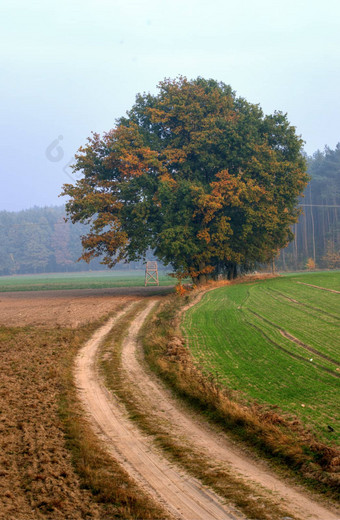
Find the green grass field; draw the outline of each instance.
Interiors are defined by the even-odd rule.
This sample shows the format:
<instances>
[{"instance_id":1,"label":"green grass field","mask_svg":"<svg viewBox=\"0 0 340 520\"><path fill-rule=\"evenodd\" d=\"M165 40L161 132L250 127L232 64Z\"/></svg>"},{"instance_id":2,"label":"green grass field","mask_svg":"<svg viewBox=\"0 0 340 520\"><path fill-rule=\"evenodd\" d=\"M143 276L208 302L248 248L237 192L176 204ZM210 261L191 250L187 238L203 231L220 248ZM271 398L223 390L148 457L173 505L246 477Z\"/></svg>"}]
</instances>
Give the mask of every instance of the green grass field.
<instances>
[{"instance_id":1,"label":"green grass field","mask_svg":"<svg viewBox=\"0 0 340 520\"><path fill-rule=\"evenodd\" d=\"M24 275L4 276L0 277L0 292L21 291L55 290L74 289L93 289L123 287L137 287L144 286L145 270L114 270L112 271L100 271L73 273L63 273L31 275ZM160 285L168 286L176 283L175 279L169 276L164 272L159 272L159 279Z\"/></svg>"},{"instance_id":2,"label":"green grass field","mask_svg":"<svg viewBox=\"0 0 340 520\"><path fill-rule=\"evenodd\" d=\"M241 393L246 400L254 400L263 404L276 405L289 416L297 416L324 440L339 442L340 312L340 294L312 287L308 284L334 290L340 290L340 272L333 272L285 276L278 278L228 286L208 292L202 300L185 314L182 325L194 357L207 372L213 373L220 382ZM335 430L329 431L328 425Z\"/></svg>"}]
</instances>

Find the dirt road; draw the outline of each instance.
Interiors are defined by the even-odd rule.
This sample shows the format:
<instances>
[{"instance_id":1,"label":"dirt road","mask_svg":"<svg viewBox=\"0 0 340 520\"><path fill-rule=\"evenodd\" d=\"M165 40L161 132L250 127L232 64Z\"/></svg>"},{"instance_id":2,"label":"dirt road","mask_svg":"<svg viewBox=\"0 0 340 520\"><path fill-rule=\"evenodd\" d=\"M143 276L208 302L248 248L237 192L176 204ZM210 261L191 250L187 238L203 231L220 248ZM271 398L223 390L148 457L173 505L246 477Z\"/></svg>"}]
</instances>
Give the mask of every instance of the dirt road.
<instances>
[{"instance_id":1,"label":"dirt road","mask_svg":"<svg viewBox=\"0 0 340 520\"><path fill-rule=\"evenodd\" d=\"M120 404L105 388L100 378L96 364L96 358L101 341L110 330L115 322L123 313L123 311L114 318L110 320L101 328L97 332L81 351L76 362L76 384L85 408L89 414L96 431L104 440L108 449L125 467L136 480L172 514L174 518L184 520L213 520L240 519L245 517L233 513L223 506L222 501L213 493L172 465L153 448L148 438L142 435L129 420ZM149 306L138 318L134 324L134 333L150 311Z\"/></svg>"},{"instance_id":2,"label":"dirt road","mask_svg":"<svg viewBox=\"0 0 340 520\"><path fill-rule=\"evenodd\" d=\"M77 358L76 367L76 382L83 404L96 431L104 441L109 451L117 458L136 480L172 514L174 518L187 520L238 519L245 518L240 513L227 506L213 493L170 463L154 447L150 439L144 436L131 422L121 404L106 389L97 370L97 357L101 341L110 330L120 314L101 328L84 347ZM269 496L289 510L294 517L303 520L338 520L338 516L312 500L298 490L292 488L281 481L260 464L255 463L239 451L224 437L211 429L197 417L191 416L172 399L168 391L142 366L140 349L137 341L138 331L154 303L150 303L147 308L136 317L123 344L122 365L130 382L138 387L138 394L142 396L148 409L157 411L161 419L167 422L172 430L186 442L193 444L220 464L228 465L238 475L254 488L255 493Z\"/></svg>"}]
</instances>

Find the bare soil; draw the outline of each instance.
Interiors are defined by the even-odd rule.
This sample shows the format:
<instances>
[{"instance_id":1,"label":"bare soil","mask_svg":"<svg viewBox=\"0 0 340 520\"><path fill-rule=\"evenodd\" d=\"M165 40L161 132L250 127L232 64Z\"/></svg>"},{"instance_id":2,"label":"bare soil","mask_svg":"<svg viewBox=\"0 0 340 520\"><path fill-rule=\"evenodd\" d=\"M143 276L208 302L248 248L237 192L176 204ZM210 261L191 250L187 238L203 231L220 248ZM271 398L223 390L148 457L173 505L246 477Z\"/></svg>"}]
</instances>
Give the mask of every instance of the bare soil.
<instances>
[{"instance_id":1,"label":"bare soil","mask_svg":"<svg viewBox=\"0 0 340 520\"><path fill-rule=\"evenodd\" d=\"M230 507L222 504L218 497L199 484L197 481L169 463L156 450L149 438L144 437L131 422L118 400L108 393L100 379L96 363L96 358L101 339L107 334L112 326L112 322L108 322L83 349L77 360L76 378L83 404L90 416L95 429L104 441L109 451L120 460L126 469L152 496L160 501L175 518L199 520L235 518L242 518L242 515ZM287 485L270 472L263 464L255 462L244 454L223 436L211 429L197 417L189 414L173 399L156 378L147 371L139 360L137 354L140 349L137 339L139 331L150 309L151 305L134 319L123 345L122 363L128 379L138 387L138 395L144 400L146 408L159 415L159 419L166 422L178 437L200 449L203 455L209 453L216 465L225 464L249 484L253 486L255 494L270 497L278 504L282 504L294 518L316 520L337 520L340 516L316 502L300 490Z\"/></svg>"},{"instance_id":2,"label":"bare soil","mask_svg":"<svg viewBox=\"0 0 340 520\"><path fill-rule=\"evenodd\" d=\"M70 452L66 449L64 434L58 412L58 398L61 382L60 374L76 344L75 338L69 337L62 331L55 330L53 336L50 329L45 330L9 329L0 328L0 516L0 520L29 520L44 519L63 520L67 518L78 520L85 518L101 519L98 511L89 493L83 489L73 468Z\"/></svg>"},{"instance_id":3,"label":"bare soil","mask_svg":"<svg viewBox=\"0 0 340 520\"><path fill-rule=\"evenodd\" d=\"M0 325L15 326L21 326L30 325L40 327L47 327L54 326L75 328L86 323L94 321L114 310L118 303L135 300L142 297L165 294L174 289L170 287L147 287L133 288L126 287L122 288L102 289L88 289L18 292L0 293Z\"/></svg>"},{"instance_id":4,"label":"bare soil","mask_svg":"<svg viewBox=\"0 0 340 520\"><path fill-rule=\"evenodd\" d=\"M89 519L100 520L106 518L90 492L84 489L74 469L71 454L66 445L63 425L59 414L60 398L65 382L65 374L88 333L80 330L62 328L95 319L110 312L114 312L126 301L134 297L77 298L73 296L53 298L49 296L44 298L18 294L13 297L0 295L0 323L8 326L0 326L0 520L76 520ZM38 325L33 327L25 325Z\"/></svg>"}]
</instances>

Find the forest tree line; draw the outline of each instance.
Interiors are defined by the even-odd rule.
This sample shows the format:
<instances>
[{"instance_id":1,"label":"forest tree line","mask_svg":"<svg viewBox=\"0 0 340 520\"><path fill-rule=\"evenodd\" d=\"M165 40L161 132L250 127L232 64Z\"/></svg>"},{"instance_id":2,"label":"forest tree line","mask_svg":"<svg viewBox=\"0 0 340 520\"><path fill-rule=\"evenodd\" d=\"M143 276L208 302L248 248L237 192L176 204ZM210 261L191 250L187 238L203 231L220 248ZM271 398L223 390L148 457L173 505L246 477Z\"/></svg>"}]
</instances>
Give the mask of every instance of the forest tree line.
<instances>
[{"instance_id":1,"label":"forest tree line","mask_svg":"<svg viewBox=\"0 0 340 520\"><path fill-rule=\"evenodd\" d=\"M93 260L88 265L85 261L76 262L82 253L81 236L88 232L88 228L85 224L65 222L65 207L56 207L34 208L17 212L0 211L0 275L94 270L105 269L98 258ZM297 224L293 226L294 240L280 254L276 262L278 270L290 270L312 268L340 268L340 142L333 151L327 146L323 152L318 151L313 156L308 158L308 172L311 178L301 202L303 211ZM142 261L133 263L130 267L135 268L144 266ZM123 264L119 267L128 267Z\"/></svg>"},{"instance_id":2,"label":"forest tree line","mask_svg":"<svg viewBox=\"0 0 340 520\"><path fill-rule=\"evenodd\" d=\"M100 267L99 262L94 262L91 267L84 262L77 263L77 259L80 257L82 249L80 237L84 232L84 225L78 224L74 226L64 220L65 214L65 207L49 207L41 208L37 207L17 212L10 212L4 211L0 212L0 275L72 271L79 270L96 269Z\"/></svg>"},{"instance_id":3,"label":"forest tree line","mask_svg":"<svg viewBox=\"0 0 340 520\"><path fill-rule=\"evenodd\" d=\"M277 268L284 270L298 270L312 268L320 268L331 269L340 268L340 142L333 151L327 146L323 152L317 151L313 156L308 158L308 172L311 179L300 202L303 212L300 216L298 223L293 226L294 239L286 248L282 250L277 261Z\"/></svg>"},{"instance_id":4,"label":"forest tree line","mask_svg":"<svg viewBox=\"0 0 340 520\"><path fill-rule=\"evenodd\" d=\"M82 260L77 262L82 253L81 236L87 233L88 226L80 223L74 224L65 221L65 209L63 205L59 207L49 207L41 208L37 207L17 212L10 212L4 211L0 212L0 275L23 274L58 272L69 272L107 269L100 262L98 258L93 260L88 264ZM129 266L120 264L120 268L139 268L143 267L143 262L135 262Z\"/></svg>"}]
</instances>

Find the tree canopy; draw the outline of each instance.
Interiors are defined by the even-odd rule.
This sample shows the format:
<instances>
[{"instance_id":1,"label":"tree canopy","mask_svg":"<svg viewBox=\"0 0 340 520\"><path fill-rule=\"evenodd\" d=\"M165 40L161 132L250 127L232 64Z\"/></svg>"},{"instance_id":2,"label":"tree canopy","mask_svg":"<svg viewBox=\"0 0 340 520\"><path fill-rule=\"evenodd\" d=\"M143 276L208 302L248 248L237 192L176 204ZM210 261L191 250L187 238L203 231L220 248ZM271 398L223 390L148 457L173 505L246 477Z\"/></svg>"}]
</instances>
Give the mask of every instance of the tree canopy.
<instances>
[{"instance_id":1,"label":"tree canopy","mask_svg":"<svg viewBox=\"0 0 340 520\"><path fill-rule=\"evenodd\" d=\"M231 87L220 82L199 78L190 81L182 76L174 80L167 79L158 84L158 95L138 94L134 105L127 115L117 120L114 128L102 136L94 133L77 154L74 170L84 175L74 184L64 184L63 194L71 197L65 206L72 221L91 222L91 231L83 238L84 260L104 254L109 267L122 260L130 261L142 258L150 247L164 264L170 264L179 275L190 275L194 280L222 272L235 273L237 265L244 269L258 262L268 262L293 238L289 227L298 219L297 201L308 180L305 161L301 152L303 142L282 112L265 115L260 107L236 96Z\"/></svg>"}]
</instances>

